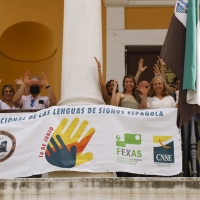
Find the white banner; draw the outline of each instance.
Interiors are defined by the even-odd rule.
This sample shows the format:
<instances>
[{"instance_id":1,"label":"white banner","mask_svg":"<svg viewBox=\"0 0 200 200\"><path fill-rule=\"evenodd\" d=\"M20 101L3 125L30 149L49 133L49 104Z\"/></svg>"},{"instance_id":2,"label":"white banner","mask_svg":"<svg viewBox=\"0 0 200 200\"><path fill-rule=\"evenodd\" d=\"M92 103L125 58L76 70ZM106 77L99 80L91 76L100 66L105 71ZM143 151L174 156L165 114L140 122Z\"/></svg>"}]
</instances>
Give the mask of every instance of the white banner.
<instances>
[{"instance_id":1,"label":"white banner","mask_svg":"<svg viewBox=\"0 0 200 200\"><path fill-rule=\"evenodd\" d=\"M66 170L84 172L114 172L121 171L139 174L158 175L168 176L178 174L182 171L182 162L180 133L176 125L176 115L177 109L159 109L137 110L110 106L96 105L90 106L56 106L33 113L4 113L0 114L0 178L9 178L22 177L54 171L61 171Z\"/></svg>"}]
</instances>

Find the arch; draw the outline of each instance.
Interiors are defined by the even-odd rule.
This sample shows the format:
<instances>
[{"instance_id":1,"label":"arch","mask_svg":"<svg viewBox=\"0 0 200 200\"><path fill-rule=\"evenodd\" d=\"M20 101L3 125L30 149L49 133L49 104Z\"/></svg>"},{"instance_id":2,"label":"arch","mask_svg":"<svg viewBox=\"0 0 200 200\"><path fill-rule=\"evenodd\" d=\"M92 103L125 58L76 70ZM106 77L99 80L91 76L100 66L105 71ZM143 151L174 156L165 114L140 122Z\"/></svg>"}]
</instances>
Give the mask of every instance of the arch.
<instances>
[{"instance_id":1,"label":"arch","mask_svg":"<svg viewBox=\"0 0 200 200\"><path fill-rule=\"evenodd\" d=\"M24 62L35 62L44 60L49 58L55 54L56 50L56 44L55 37L53 33L49 28L42 24L36 22L30 21L26 21L24 22L20 22L13 25L6 29L3 33L0 38L0 52L6 57L13 60Z\"/></svg>"}]
</instances>

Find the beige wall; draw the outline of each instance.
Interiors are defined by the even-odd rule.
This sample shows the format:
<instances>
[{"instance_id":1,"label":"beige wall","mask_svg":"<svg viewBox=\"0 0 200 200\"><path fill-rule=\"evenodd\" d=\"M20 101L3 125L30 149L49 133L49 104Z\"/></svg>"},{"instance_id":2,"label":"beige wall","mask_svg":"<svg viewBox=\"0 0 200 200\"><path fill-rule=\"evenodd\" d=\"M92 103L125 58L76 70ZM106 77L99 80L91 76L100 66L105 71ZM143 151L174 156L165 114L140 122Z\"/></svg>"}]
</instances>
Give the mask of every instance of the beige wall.
<instances>
[{"instance_id":1,"label":"beige wall","mask_svg":"<svg viewBox=\"0 0 200 200\"><path fill-rule=\"evenodd\" d=\"M14 84L14 79L19 78L24 76L25 71L30 71L32 75L40 75L43 71L47 76L48 80L59 101L60 98L60 85L62 53L62 44L63 22L63 0L23 0L0 0L0 40L0 69L1 73L0 76L3 80L1 84L2 85L7 83ZM42 94L46 94L44 88Z\"/></svg>"},{"instance_id":2,"label":"beige wall","mask_svg":"<svg viewBox=\"0 0 200 200\"><path fill-rule=\"evenodd\" d=\"M63 10L64 0L17 0L0 0L0 61L0 68L1 74L0 76L3 80L1 85L8 83L14 84L14 79L19 78L24 76L25 71L29 70L32 75L40 75L42 71L47 75L48 80L56 95L58 100L60 100L61 76L62 52L63 15ZM125 8L125 29L133 30L140 29L167 29L173 12L173 7L133 7L131 8ZM106 9L104 1L102 0L102 23L103 55L103 72L104 78L106 81L106 18ZM45 95L45 91L44 88L42 94Z\"/></svg>"},{"instance_id":3,"label":"beige wall","mask_svg":"<svg viewBox=\"0 0 200 200\"><path fill-rule=\"evenodd\" d=\"M25 71L30 71L32 75L40 75L43 71L47 76L48 80L56 95L59 102L60 99L61 77L62 52L63 24L63 14L64 0L0 0L0 72L0 76L3 80L0 87L4 84L11 83L9 84L14 84L14 79L19 78L24 76ZM103 32L102 36L103 40L103 59L104 77L106 77L106 10L104 2L102 1L102 28ZM45 91L43 88L42 95L45 95Z\"/></svg>"},{"instance_id":4,"label":"beige wall","mask_svg":"<svg viewBox=\"0 0 200 200\"><path fill-rule=\"evenodd\" d=\"M174 7L132 7L128 8L125 8L125 29L168 29L174 10Z\"/></svg>"}]
</instances>

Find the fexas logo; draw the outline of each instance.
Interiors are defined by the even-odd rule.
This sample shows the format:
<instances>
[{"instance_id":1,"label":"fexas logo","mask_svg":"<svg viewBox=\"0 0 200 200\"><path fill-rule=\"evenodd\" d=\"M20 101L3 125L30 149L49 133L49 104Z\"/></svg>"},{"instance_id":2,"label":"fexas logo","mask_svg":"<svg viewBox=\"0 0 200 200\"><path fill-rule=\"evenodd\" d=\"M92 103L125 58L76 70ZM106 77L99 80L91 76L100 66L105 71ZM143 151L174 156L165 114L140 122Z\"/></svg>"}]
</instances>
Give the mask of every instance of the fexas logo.
<instances>
[{"instance_id":1,"label":"fexas logo","mask_svg":"<svg viewBox=\"0 0 200 200\"><path fill-rule=\"evenodd\" d=\"M139 134L135 134L125 133L124 136L124 140L121 141L120 138L121 140L120 136L116 136L117 141L116 142L116 146L122 147L126 147L127 144L137 145L141 145L141 135Z\"/></svg>"},{"instance_id":2,"label":"fexas logo","mask_svg":"<svg viewBox=\"0 0 200 200\"><path fill-rule=\"evenodd\" d=\"M174 163L174 145L173 136L153 136L154 150L154 162L159 163Z\"/></svg>"},{"instance_id":3,"label":"fexas logo","mask_svg":"<svg viewBox=\"0 0 200 200\"><path fill-rule=\"evenodd\" d=\"M140 149L139 149L135 147L141 145L142 141L142 138L140 134L134 134L126 133L125 132L124 137L121 141L121 137L118 135L116 136L117 142L116 140L117 152L117 156L132 157L138 157L138 158L142 157L142 153ZM135 148L134 149L130 148L132 149L125 147L128 145L130 145Z\"/></svg>"},{"instance_id":4,"label":"fexas logo","mask_svg":"<svg viewBox=\"0 0 200 200\"><path fill-rule=\"evenodd\" d=\"M2 162L6 160L10 157L11 157L15 149L16 145L16 141L15 137L11 134L5 131L0 131L0 162Z\"/></svg>"}]
</instances>

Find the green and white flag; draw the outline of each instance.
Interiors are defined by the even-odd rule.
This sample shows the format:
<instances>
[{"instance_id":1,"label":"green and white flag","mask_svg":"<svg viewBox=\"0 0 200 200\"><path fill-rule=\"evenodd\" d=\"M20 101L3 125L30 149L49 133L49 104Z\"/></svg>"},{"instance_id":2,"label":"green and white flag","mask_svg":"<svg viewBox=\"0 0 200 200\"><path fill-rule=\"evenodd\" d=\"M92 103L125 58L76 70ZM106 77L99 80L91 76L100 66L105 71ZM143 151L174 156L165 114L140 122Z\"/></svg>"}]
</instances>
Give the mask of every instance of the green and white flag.
<instances>
[{"instance_id":1,"label":"green and white flag","mask_svg":"<svg viewBox=\"0 0 200 200\"><path fill-rule=\"evenodd\" d=\"M199 0L189 0L189 2L179 0L176 6L176 10L177 14L181 11L181 7L182 8L185 6L187 10L186 15L187 17L185 26L186 28L185 52L184 63L183 84L183 90L187 90L187 103L192 104L196 104L200 105L200 81L198 81L198 77L200 77L199 62L199 52L200 54L199 47L200 49L199 40Z\"/></svg>"},{"instance_id":2,"label":"green and white flag","mask_svg":"<svg viewBox=\"0 0 200 200\"><path fill-rule=\"evenodd\" d=\"M179 97L177 123L179 127L181 126L193 117L197 112L200 112L200 81L198 80L200 76L199 63L200 61L198 56L200 51L199 39L199 0L177 0L175 5L175 9L172 18L161 52L161 56L167 65L181 81Z\"/></svg>"}]
</instances>

